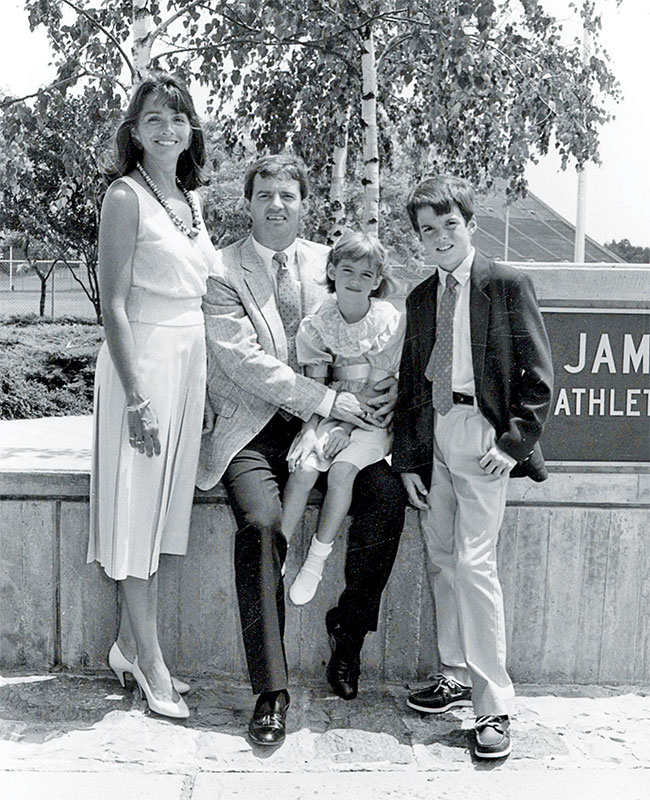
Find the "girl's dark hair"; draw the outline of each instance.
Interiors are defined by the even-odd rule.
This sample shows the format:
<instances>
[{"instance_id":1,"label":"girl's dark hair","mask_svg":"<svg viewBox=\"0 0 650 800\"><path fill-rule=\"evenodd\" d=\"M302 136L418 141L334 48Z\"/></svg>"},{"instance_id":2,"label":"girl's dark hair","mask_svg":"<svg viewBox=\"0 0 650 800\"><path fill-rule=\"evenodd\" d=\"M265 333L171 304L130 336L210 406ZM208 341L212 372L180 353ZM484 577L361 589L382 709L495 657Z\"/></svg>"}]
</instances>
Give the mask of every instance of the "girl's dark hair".
<instances>
[{"instance_id":1,"label":"girl's dark hair","mask_svg":"<svg viewBox=\"0 0 650 800\"><path fill-rule=\"evenodd\" d=\"M107 180L112 181L134 170L136 165L142 158L142 148L135 143L132 133L137 123L146 99L153 95L154 99L176 112L185 114L188 118L191 128L190 147L179 156L176 173L179 181L186 190L193 190L208 182L203 170L206 158L205 141L201 125L190 94L185 85L175 77L164 74L148 77L135 87L123 120L116 131L115 140L116 151L114 164L106 173Z\"/></svg>"},{"instance_id":2,"label":"girl's dark hair","mask_svg":"<svg viewBox=\"0 0 650 800\"><path fill-rule=\"evenodd\" d=\"M383 298L392 294L396 291L396 286L390 273L390 268L387 262L387 252L377 237L371 234L346 230L341 236L330 251L328 256L327 267L331 266L335 267L344 259L355 261L366 259L369 265L377 269L378 274L382 280L376 289L370 293L371 297ZM325 284L329 292L335 293L335 281L326 274Z\"/></svg>"}]
</instances>

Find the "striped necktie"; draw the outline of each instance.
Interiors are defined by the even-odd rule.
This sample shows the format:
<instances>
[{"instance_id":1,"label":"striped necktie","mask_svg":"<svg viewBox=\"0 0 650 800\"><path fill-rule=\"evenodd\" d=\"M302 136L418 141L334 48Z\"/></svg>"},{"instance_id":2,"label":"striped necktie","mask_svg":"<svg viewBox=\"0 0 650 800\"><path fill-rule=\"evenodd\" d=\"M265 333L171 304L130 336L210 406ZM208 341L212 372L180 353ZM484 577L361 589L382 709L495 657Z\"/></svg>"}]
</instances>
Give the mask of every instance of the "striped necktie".
<instances>
[{"instance_id":1,"label":"striped necktie","mask_svg":"<svg viewBox=\"0 0 650 800\"><path fill-rule=\"evenodd\" d=\"M453 405L452 384L453 342L453 323L457 297L457 279L449 272L446 279L446 287L443 293L437 315L436 330L436 338L425 372L425 377L432 382L432 402L435 409L441 415L446 415Z\"/></svg>"}]
</instances>

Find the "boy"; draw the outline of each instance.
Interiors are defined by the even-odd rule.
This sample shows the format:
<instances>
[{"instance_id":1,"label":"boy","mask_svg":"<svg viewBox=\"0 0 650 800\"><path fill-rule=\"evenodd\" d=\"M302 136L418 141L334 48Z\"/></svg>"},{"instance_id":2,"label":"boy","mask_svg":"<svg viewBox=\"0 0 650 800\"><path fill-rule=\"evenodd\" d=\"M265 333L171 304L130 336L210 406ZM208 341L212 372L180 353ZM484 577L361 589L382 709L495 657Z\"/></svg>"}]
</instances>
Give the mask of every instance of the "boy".
<instances>
[{"instance_id":1,"label":"boy","mask_svg":"<svg viewBox=\"0 0 650 800\"><path fill-rule=\"evenodd\" d=\"M538 482L548 477L538 442L552 397L552 366L548 340L531 281L522 271L488 260L471 246L476 226L473 187L465 180L447 174L424 179L409 195L407 213L437 271L413 290L407 299L407 323L394 424L393 469L400 473L411 503L420 510L421 523L433 572L433 587L438 625L438 644L442 670L434 685L410 694L407 705L425 713L442 713L454 707L473 705L475 716L475 755L480 758L502 758L510 753L509 706L515 692L506 670L506 649L503 598L497 574L496 545L504 513L509 476L527 475Z\"/></svg>"}]
</instances>

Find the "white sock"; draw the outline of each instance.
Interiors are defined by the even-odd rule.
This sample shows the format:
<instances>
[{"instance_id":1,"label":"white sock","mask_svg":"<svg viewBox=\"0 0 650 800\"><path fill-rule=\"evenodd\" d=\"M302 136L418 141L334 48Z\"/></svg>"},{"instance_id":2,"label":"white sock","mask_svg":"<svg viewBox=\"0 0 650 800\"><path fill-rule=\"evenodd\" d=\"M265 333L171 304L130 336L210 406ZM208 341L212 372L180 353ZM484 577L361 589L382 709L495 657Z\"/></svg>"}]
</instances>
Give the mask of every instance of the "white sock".
<instances>
[{"instance_id":1,"label":"white sock","mask_svg":"<svg viewBox=\"0 0 650 800\"><path fill-rule=\"evenodd\" d=\"M325 562L332 550L333 545L319 542L315 534L312 539L309 551L304 563L294 581L289 591L289 595L292 602L297 605L303 605L310 601L314 596L321 578Z\"/></svg>"}]
</instances>

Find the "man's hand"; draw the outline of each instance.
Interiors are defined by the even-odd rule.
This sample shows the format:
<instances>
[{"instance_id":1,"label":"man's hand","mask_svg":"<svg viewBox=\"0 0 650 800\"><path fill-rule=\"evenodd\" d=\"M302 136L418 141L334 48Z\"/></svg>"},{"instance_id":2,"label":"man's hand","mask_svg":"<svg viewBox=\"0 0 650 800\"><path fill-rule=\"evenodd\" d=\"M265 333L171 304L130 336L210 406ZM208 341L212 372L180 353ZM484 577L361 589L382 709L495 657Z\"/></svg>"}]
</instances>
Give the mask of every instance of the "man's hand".
<instances>
[{"instance_id":1,"label":"man's hand","mask_svg":"<svg viewBox=\"0 0 650 800\"><path fill-rule=\"evenodd\" d=\"M399 474L408 495L409 500L412 505L419 510L428 511L429 509L426 499L428 492L423 482L417 473L406 473Z\"/></svg>"},{"instance_id":2,"label":"man's hand","mask_svg":"<svg viewBox=\"0 0 650 800\"><path fill-rule=\"evenodd\" d=\"M323 446L323 453L327 458L332 458L336 455L348 445L350 441L350 435L343 428L337 427L330 431Z\"/></svg>"},{"instance_id":3,"label":"man's hand","mask_svg":"<svg viewBox=\"0 0 650 800\"><path fill-rule=\"evenodd\" d=\"M499 449L495 444L480 460L478 465L486 472L497 476L508 475L517 463L515 459Z\"/></svg>"},{"instance_id":4,"label":"man's hand","mask_svg":"<svg viewBox=\"0 0 650 800\"><path fill-rule=\"evenodd\" d=\"M373 418L380 427L387 427L392 420L395 406L398 394L398 381L394 376L390 376L373 385L374 391L381 393L376 396L371 398L366 401L367 405L373 408Z\"/></svg>"},{"instance_id":5,"label":"man's hand","mask_svg":"<svg viewBox=\"0 0 650 800\"><path fill-rule=\"evenodd\" d=\"M208 394L206 390L203 414L202 434L207 434L213 431L216 420L216 415L210 401Z\"/></svg>"},{"instance_id":6,"label":"man's hand","mask_svg":"<svg viewBox=\"0 0 650 800\"><path fill-rule=\"evenodd\" d=\"M353 426L368 430L383 426L375 421L371 410L367 408L359 401L355 395L349 392L337 392L335 400L330 413L330 417L342 421L351 423Z\"/></svg>"},{"instance_id":7,"label":"man's hand","mask_svg":"<svg viewBox=\"0 0 650 800\"><path fill-rule=\"evenodd\" d=\"M314 429L310 428L303 430L299 438L294 443L287 457L289 473L295 471L296 467L301 463L313 452L317 449L317 437Z\"/></svg>"}]
</instances>

